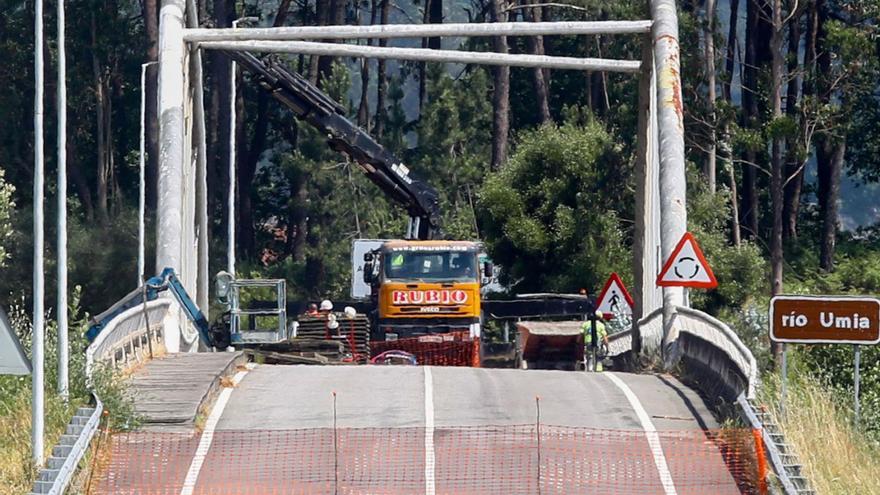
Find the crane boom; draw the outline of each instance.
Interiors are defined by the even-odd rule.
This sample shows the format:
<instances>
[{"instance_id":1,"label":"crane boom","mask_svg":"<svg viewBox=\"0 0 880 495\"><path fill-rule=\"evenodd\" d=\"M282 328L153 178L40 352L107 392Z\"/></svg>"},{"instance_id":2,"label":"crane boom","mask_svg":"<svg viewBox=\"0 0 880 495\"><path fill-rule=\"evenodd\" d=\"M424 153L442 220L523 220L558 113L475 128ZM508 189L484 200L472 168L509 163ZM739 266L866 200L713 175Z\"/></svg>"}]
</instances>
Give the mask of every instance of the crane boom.
<instances>
[{"instance_id":1,"label":"crane boom","mask_svg":"<svg viewBox=\"0 0 880 495\"><path fill-rule=\"evenodd\" d=\"M295 115L327 135L329 147L346 154L358 164L366 176L392 199L404 207L410 217L407 239L429 240L439 236L440 205L437 191L425 182L414 176L406 165L345 116L343 107L296 72L287 69L275 55L260 58L248 52L224 51L224 53L251 73L254 80L274 98L293 111Z\"/></svg>"}]
</instances>

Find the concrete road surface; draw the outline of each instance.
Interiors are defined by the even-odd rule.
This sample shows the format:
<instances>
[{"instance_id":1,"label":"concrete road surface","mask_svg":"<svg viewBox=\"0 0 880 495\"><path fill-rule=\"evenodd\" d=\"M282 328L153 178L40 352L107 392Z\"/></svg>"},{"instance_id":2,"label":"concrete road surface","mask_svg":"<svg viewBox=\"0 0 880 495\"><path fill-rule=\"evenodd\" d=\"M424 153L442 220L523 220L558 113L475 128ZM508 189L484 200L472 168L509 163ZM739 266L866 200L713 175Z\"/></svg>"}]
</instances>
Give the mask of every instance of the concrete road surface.
<instances>
[{"instance_id":1,"label":"concrete road surface","mask_svg":"<svg viewBox=\"0 0 880 495\"><path fill-rule=\"evenodd\" d=\"M131 493L183 493L458 494L562 494L585 493L620 494L737 494L749 491L736 481L746 475L749 467L709 430L719 427L698 395L670 376L525 370L384 366L259 366L249 372L218 406L203 435L179 440L181 447L159 457L168 457L160 467L143 468L168 481L128 491L118 475L113 489Z\"/></svg>"}]
</instances>

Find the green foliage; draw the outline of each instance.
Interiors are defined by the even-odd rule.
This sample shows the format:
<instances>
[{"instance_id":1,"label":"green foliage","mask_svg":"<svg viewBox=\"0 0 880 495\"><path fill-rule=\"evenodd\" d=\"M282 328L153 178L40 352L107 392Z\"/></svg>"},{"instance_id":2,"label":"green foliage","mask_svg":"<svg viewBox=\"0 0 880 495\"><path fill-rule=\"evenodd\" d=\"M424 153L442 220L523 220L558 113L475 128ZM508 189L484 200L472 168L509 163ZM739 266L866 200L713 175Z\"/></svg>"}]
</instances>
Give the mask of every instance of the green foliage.
<instances>
[{"instance_id":1,"label":"green foliage","mask_svg":"<svg viewBox=\"0 0 880 495\"><path fill-rule=\"evenodd\" d=\"M690 291L692 304L707 311L711 314L725 307L738 308L767 292L767 263L758 247L751 242L745 241L739 247L731 246L728 240L727 223L730 217L729 195L726 190L712 196L705 188L705 184L697 176L697 172L692 168L690 172L688 198L688 217L689 229L696 237L719 283L718 288L708 291Z\"/></svg>"},{"instance_id":2,"label":"green foliage","mask_svg":"<svg viewBox=\"0 0 880 495\"><path fill-rule=\"evenodd\" d=\"M433 96L424 109L418 125L419 145L414 166L418 173L440 190L443 213L443 232L445 237L456 239L475 239L477 235L473 205L475 201L476 189L488 167L490 153L492 112L487 72L479 68L468 72L456 81L439 66L433 66L428 92Z\"/></svg>"},{"instance_id":3,"label":"green foliage","mask_svg":"<svg viewBox=\"0 0 880 495\"><path fill-rule=\"evenodd\" d=\"M16 188L5 180L5 171L0 167L0 268L4 267L10 255L8 246L14 241L15 231L13 225L12 217L15 210L15 203L13 197Z\"/></svg>"},{"instance_id":4,"label":"green foliage","mask_svg":"<svg viewBox=\"0 0 880 495\"><path fill-rule=\"evenodd\" d=\"M611 271L629 274L629 257L618 218L632 201L629 191L622 187L628 177L622 170L623 157L611 136L597 121L582 125L568 122L560 126L550 125L522 133L518 138L516 150L502 169L488 176L480 192L479 203L484 240L494 261L503 267L502 275L518 292L551 291L572 292L584 287L596 290Z\"/></svg>"},{"instance_id":5,"label":"green foliage","mask_svg":"<svg viewBox=\"0 0 880 495\"><path fill-rule=\"evenodd\" d=\"M94 313L101 312L136 287L137 241L137 216L135 208L121 208L119 216L112 219L105 225L97 225L83 219L73 207L68 222L68 266L70 283L89 288L81 294L83 307ZM30 282L32 278L33 240L32 213L30 209L16 210L12 215L15 242L8 246L9 261L3 269L3 275L0 279L0 302L7 304L18 302L27 306L30 298L25 301L18 300L30 291ZM56 289L56 263L54 239L54 222L47 221L46 244L46 286L47 302L50 306ZM154 259L152 237L154 230L147 224L147 274L151 269L150 265Z\"/></svg>"}]
</instances>

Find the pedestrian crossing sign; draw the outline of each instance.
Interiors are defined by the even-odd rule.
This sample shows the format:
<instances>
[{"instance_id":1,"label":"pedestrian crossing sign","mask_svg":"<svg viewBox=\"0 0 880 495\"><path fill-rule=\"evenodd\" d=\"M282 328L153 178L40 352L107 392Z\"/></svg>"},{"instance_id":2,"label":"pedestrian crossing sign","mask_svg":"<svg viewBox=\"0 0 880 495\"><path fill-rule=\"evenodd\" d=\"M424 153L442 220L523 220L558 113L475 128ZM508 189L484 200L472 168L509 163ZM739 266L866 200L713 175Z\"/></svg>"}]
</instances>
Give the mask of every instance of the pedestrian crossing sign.
<instances>
[{"instance_id":1,"label":"pedestrian crossing sign","mask_svg":"<svg viewBox=\"0 0 880 495\"><path fill-rule=\"evenodd\" d=\"M615 273L611 273L598 299L597 310L601 312L606 319L612 319L616 314L627 315L632 315L633 307L633 300L619 276Z\"/></svg>"}]
</instances>

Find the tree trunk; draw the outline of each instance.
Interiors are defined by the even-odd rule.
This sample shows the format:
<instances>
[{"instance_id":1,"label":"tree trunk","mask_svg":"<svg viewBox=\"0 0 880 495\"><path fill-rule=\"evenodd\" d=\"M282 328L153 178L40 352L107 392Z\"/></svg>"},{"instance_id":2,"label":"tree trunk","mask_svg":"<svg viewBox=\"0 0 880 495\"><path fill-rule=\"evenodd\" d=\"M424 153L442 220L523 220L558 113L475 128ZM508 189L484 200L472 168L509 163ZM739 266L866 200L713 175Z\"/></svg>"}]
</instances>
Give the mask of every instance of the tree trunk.
<instances>
[{"instance_id":1,"label":"tree trunk","mask_svg":"<svg viewBox=\"0 0 880 495\"><path fill-rule=\"evenodd\" d=\"M725 117L720 148L726 163L725 169L729 175L729 181L731 208L731 239L735 247L741 246L741 233L736 171L730 133L730 121ZM729 105L732 101L731 86L735 68L737 29L739 20L738 13L739 0L730 0L730 13L725 65L725 76L722 80L722 96Z\"/></svg>"},{"instance_id":2,"label":"tree trunk","mask_svg":"<svg viewBox=\"0 0 880 495\"><path fill-rule=\"evenodd\" d=\"M769 38L766 34L767 23L765 17L769 17L767 13L762 10L763 0L747 0L746 54L744 68L742 99L743 103L744 117L743 127L756 130L761 127L758 99L756 95L759 90L759 72L763 67L767 52L769 52ZM758 160L758 155L755 149L746 150L747 163L743 169L742 214L742 223L746 229L748 238L759 238L759 209L757 177L756 167Z\"/></svg>"},{"instance_id":3,"label":"tree trunk","mask_svg":"<svg viewBox=\"0 0 880 495\"><path fill-rule=\"evenodd\" d=\"M360 101L357 116L359 126L368 132L370 131L369 100L369 83L370 79L369 70L369 60L365 58L360 60L361 70L361 90ZM372 0L371 4L370 25L375 25L378 12L378 0ZM367 45L372 45L372 39L366 39ZM357 10L360 14L360 9Z\"/></svg>"},{"instance_id":4,"label":"tree trunk","mask_svg":"<svg viewBox=\"0 0 880 495\"><path fill-rule=\"evenodd\" d=\"M347 0L326 0L329 4L323 19L324 24L318 25L341 25L345 23L345 15L347 4ZM334 59L328 55L323 57L318 57L316 81L319 85L331 74ZM321 18L321 12L316 10L317 15ZM324 40L328 42L337 42L332 40Z\"/></svg>"},{"instance_id":5,"label":"tree trunk","mask_svg":"<svg viewBox=\"0 0 880 495\"><path fill-rule=\"evenodd\" d=\"M716 193L716 134L715 130L716 120L716 79L714 38L715 30L715 0L706 0L705 11L706 18L704 36L704 41L706 65L707 97L707 102L709 126L709 137L708 150L703 172L708 184L710 194Z\"/></svg>"},{"instance_id":6,"label":"tree trunk","mask_svg":"<svg viewBox=\"0 0 880 495\"><path fill-rule=\"evenodd\" d=\"M538 111L539 121L542 124L552 122L552 118L549 106L549 69L535 68L532 70L536 102ZM545 51L544 47L543 36L530 36L526 38L528 45L529 52L534 55L544 55ZM527 8L523 10L525 19L530 22L542 22L542 7L537 7ZM524 6L535 2L528 0L524 0Z\"/></svg>"},{"instance_id":7,"label":"tree trunk","mask_svg":"<svg viewBox=\"0 0 880 495\"><path fill-rule=\"evenodd\" d=\"M493 69L493 80L494 84L493 97L493 116L491 168L496 171L507 161L510 105L509 99L510 85L510 68L506 66L498 66ZM491 14L493 22L506 22L507 14L503 11L504 5L500 0L491 0ZM498 36L493 39L494 52L508 54L507 36Z\"/></svg>"},{"instance_id":8,"label":"tree trunk","mask_svg":"<svg viewBox=\"0 0 880 495\"><path fill-rule=\"evenodd\" d=\"M387 118L386 102L386 98L388 87L388 80L387 76L386 63L384 59L380 59L377 63L377 98L375 122L375 135L377 139L381 140L385 132L385 126ZM388 23L389 19L390 5L390 0L379 0L381 4L380 9L380 23L384 25ZM387 47L387 39L380 39L378 43L379 47Z\"/></svg>"},{"instance_id":9,"label":"tree trunk","mask_svg":"<svg viewBox=\"0 0 880 495\"><path fill-rule=\"evenodd\" d=\"M238 216L238 222L236 228L238 248L241 257L252 257L256 254L255 249L255 230L252 200L252 187L255 174L259 150L255 147L260 145L259 134L265 134L265 130L255 128L253 142L246 144L245 116L244 94L248 88L238 84L236 94L236 142L239 146L235 151L237 196L238 202L237 212ZM254 126L259 126L262 119L258 119ZM264 108L259 108L259 95L258 98L258 114ZM252 157L257 152L257 159ZM261 89L258 93L264 93Z\"/></svg>"},{"instance_id":10,"label":"tree trunk","mask_svg":"<svg viewBox=\"0 0 880 495\"><path fill-rule=\"evenodd\" d=\"M230 59L220 52L211 50L206 55L210 61L209 69L210 99L207 111L208 125L207 131L208 139L209 173L208 177L209 183L209 204L213 205L219 203L222 214L223 233L227 231L228 216L229 146L231 141L229 133L230 125ZM233 14L231 0L213 0L213 14L215 27L230 27Z\"/></svg>"},{"instance_id":11,"label":"tree trunk","mask_svg":"<svg viewBox=\"0 0 880 495\"><path fill-rule=\"evenodd\" d=\"M845 138L840 138L837 142L831 143L826 142L827 148L831 151L827 164L827 169L819 172L819 189L823 192L824 200L820 204L822 227L820 255L820 267L824 272L829 273L834 271L834 261L836 246L836 236L839 225L839 209L840 177L842 170L846 148Z\"/></svg>"},{"instance_id":12,"label":"tree trunk","mask_svg":"<svg viewBox=\"0 0 880 495\"><path fill-rule=\"evenodd\" d=\"M443 4L442 0L426 0L423 15L423 24L441 24L443 21ZM419 62L419 110L421 114L427 101L427 66L426 62ZM437 50L441 48L441 38L435 37L430 38L422 38L422 48L432 49Z\"/></svg>"},{"instance_id":13,"label":"tree trunk","mask_svg":"<svg viewBox=\"0 0 880 495\"><path fill-rule=\"evenodd\" d=\"M145 90L145 115L146 129L145 152L146 204L149 209L155 209L157 198L158 158L158 141L157 88L158 64L153 64L147 68ZM147 44L146 57L147 62L158 61L158 0L143 0L143 13Z\"/></svg>"},{"instance_id":14,"label":"tree trunk","mask_svg":"<svg viewBox=\"0 0 880 495\"><path fill-rule=\"evenodd\" d=\"M732 149L730 141L730 126L729 122L725 122L722 134L721 147L722 155L726 161L726 169L729 175L730 200L731 204L731 239L734 246L741 247L741 230L739 216L737 185L736 172L734 166Z\"/></svg>"},{"instance_id":15,"label":"tree trunk","mask_svg":"<svg viewBox=\"0 0 880 495\"><path fill-rule=\"evenodd\" d=\"M845 139L829 131L818 136L816 148L817 176L817 195L821 224L820 247L820 269L828 274L834 270L834 259L836 244L836 234L838 226L838 205L840 182L840 175L846 147ZM828 80L831 75L832 66L831 55L827 46L827 34L825 25L828 15L828 7L820 0L816 2L816 28L814 45L808 48L813 50L815 57L815 65L814 76L816 80L816 92L820 104L829 105L832 101L832 89Z\"/></svg>"},{"instance_id":16,"label":"tree trunk","mask_svg":"<svg viewBox=\"0 0 880 495\"><path fill-rule=\"evenodd\" d=\"M771 153L771 200L773 217L770 243L771 259L771 296L783 293L783 205L784 201L783 180L783 171L785 166L783 150L785 140L780 136L772 136ZM773 0L772 7L771 66L771 81L770 102L772 109L771 117L774 121L783 118L782 105L782 88L784 75L783 42L782 0ZM778 363L781 359L782 345L774 342L773 349L774 360Z\"/></svg>"},{"instance_id":17,"label":"tree trunk","mask_svg":"<svg viewBox=\"0 0 880 495\"><path fill-rule=\"evenodd\" d=\"M318 26L323 26L328 24L330 0L315 0L315 24ZM310 59L308 78L312 84L316 85L318 84L320 67L322 63L322 57L313 54ZM330 40L322 40L326 42Z\"/></svg>"},{"instance_id":18,"label":"tree trunk","mask_svg":"<svg viewBox=\"0 0 880 495\"><path fill-rule=\"evenodd\" d=\"M109 158L109 144L107 140L107 102L108 98L104 74L98 56L97 25L95 13L92 12L90 22L91 40L92 44L91 51L91 60L96 106L96 185L97 207L99 221L105 226L109 222L108 198Z\"/></svg>"},{"instance_id":19,"label":"tree trunk","mask_svg":"<svg viewBox=\"0 0 880 495\"><path fill-rule=\"evenodd\" d=\"M731 92L730 90L734 74L737 36L737 30L739 18L738 14L739 0L730 0L730 8L729 27L727 41L725 67L725 73L726 77L721 82L723 97L728 103L732 101Z\"/></svg>"},{"instance_id":20,"label":"tree trunk","mask_svg":"<svg viewBox=\"0 0 880 495\"><path fill-rule=\"evenodd\" d=\"M66 152L67 156L68 174L72 180L84 210L86 219L90 224L94 219L94 207L92 199L92 194L82 169L79 163L76 159L76 151L79 140L75 138L67 140L67 148Z\"/></svg>"},{"instance_id":21,"label":"tree trunk","mask_svg":"<svg viewBox=\"0 0 880 495\"><path fill-rule=\"evenodd\" d=\"M783 240L797 239L797 224L801 194L804 178L804 172L799 155L798 139L795 135L786 139L786 164L784 177L783 232ZM787 70L789 77L786 93L786 116L793 121L798 121L797 108L799 97L798 78L793 76L798 70L798 57L800 42L800 14L796 14L789 23L788 48L788 65Z\"/></svg>"}]
</instances>

